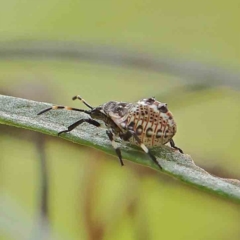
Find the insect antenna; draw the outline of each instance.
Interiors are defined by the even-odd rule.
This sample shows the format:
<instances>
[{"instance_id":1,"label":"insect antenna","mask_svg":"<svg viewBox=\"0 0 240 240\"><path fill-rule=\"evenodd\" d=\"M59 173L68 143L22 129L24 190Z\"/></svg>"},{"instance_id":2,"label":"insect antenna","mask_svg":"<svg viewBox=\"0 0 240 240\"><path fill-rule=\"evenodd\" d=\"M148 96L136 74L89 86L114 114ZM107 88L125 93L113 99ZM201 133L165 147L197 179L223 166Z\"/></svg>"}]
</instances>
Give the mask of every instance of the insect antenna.
<instances>
[{"instance_id":1,"label":"insect antenna","mask_svg":"<svg viewBox=\"0 0 240 240\"><path fill-rule=\"evenodd\" d=\"M76 111L83 112L87 114L89 114L92 112L90 111L84 110L82 109L74 108L66 106L52 106L52 107L45 109L38 113L37 115L40 115L51 110L63 109L67 110L71 110Z\"/></svg>"},{"instance_id":2,"label":"insect antenna","mask_svg":"<svg viewBox=\"0 0 240 240\"><path fill-rule=\"evenodd\" d=\"M90 105L82 98L78 95L77 95L73 97L72 100L76 100L77 99L81 101L88 107L91 109L92 109L94 108Z\"/></svg>"}]
</instances>

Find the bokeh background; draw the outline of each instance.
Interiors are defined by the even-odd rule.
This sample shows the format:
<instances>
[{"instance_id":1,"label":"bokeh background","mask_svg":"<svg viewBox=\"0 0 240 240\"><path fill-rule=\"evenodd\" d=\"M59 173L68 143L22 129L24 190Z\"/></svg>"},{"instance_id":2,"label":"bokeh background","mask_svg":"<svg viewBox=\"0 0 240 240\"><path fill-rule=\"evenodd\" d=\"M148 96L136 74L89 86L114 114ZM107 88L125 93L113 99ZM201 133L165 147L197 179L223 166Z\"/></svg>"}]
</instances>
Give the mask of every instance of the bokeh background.
<instances>
[{"instance_id":1,"label":"bokeh background","mask_svg":"<svg viewBox=\"0 0 240 240\"><path fill-rule=\"evenodd\" d=\"M142 98L154 96L161 101L167 102L178 123L178 133L174 139L178 146L193 157L195 163L215 175L223 177L240 178L240 154L239 150L240 134L240 79L239 69L240 63L239 0L218 1L163 1L151 0L111 1L107 0L97 1L70 0L66 1L46 0L41 1L9 0L0 2L0 93L35 100L79 107L81 103L70 101L73 95L80 94L94 106L99 105L110 100L127 101L135 101ZM203 240L210 239L240 239L240 207L237 203L199 190L150 169L125 161L125 167L121 168L116 157L110 156L94 149L73 144L56 137L51 137L28 131L4 126L0 126L0 240L19 239L66 239L99 240L187 239ZM46 52L42 53L46 46L49 52L61 49L70 50L76 49L86 50L85 54L75 57L58 54L51 58ZM47 202L43 202L43 181L47 179ZM22 53L12 56L9 50L17 48ZM20 50L30 48L32 55ZM135 59L128 61L129 54ZM43 179L44 168L47 173ZM108 56L108 61L103 60Z\"/></svg>"}]
</instances>

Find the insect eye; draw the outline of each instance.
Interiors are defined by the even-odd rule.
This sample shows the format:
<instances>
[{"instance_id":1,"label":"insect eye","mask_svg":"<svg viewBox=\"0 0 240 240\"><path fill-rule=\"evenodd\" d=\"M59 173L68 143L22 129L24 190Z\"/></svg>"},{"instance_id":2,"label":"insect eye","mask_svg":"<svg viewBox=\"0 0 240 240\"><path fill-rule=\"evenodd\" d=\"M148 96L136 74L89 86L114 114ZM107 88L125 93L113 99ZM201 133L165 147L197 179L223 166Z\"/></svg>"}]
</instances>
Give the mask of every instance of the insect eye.
<instances>
[{"instance_id":1,"label":"insect eye","mask_svg":"<svg viewBox=\"0 0 240 240\"><path fill-rule=\"evenodd\" d=\"M163 113L169 112L168 111L167 104L165 104L159 107L158 108L159 111Z\"/></svg>"}]
</instances>

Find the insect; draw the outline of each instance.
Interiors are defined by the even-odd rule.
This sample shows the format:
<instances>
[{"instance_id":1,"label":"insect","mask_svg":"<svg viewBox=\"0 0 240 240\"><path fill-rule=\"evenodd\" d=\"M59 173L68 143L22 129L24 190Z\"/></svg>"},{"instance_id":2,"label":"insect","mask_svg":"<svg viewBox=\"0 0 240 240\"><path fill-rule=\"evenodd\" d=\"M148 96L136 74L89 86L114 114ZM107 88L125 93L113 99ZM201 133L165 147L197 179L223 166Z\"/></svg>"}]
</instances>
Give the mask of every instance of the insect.
<instances>
[{"instance_id":1,"label":"insect","mask_svg":"<svg viewBox=\"0 0 240 240\"><path fill-rule=\"evenodd\" d=\"M86 123L94 125L95 127L99 127L102 125L96 120L100 120L104 122L107 129L106 133L119 159L121 165L124 166L123 162L121 152L119 147L115 140L118 137L123 140L131 143L140 146L147 155L162 169L156 158L149 149L154 147L161 146L169 142L172 148L177 149L179 152L184 153L181 149L177 147L172 139L177 130L176 124L171 113L168 109L166 103L162 103L156 100L153 97L140 100L135 103L120 102L114 101L110 101L97 107L93 107L90 105L82 98L79 95L72 98L74 100L78 99L84 103L90 110L86 110L64 106L53 106L38 113L38 115L42 114L50 110L64 109L82 112L90 116L85 119L81 119L69 126L67 130L62 131L58 133L58 137L61 133L66 133L71 131L82 123Z\"/></svg>"}]
</instances>

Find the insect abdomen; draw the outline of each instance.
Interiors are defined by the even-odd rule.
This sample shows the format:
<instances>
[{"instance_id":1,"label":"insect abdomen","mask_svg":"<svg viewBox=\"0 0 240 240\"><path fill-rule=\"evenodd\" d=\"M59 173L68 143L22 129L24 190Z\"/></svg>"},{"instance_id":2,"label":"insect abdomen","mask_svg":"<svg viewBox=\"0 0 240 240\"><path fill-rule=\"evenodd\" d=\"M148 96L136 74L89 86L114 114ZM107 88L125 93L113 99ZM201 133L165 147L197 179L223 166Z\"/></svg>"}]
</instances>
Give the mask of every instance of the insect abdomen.
<instances>
[{"instance_id":1,"label":"insect abdomen","mask_svg":"<svg viewBox=\"0 0 240 240\"><path fill-rule=\"evenodd\" d=\"M172 118L172 116L170 112L163 113L157 110L157 108L146 105L139 105L130 111L127 120L127 125L132 124L135 132L141 140L147 147L151 147L160 146L166 144L173 137L176 132L176 125ZM132 143L137 144L133 137L128 140Z\"/></svg>"}]
</instances>

